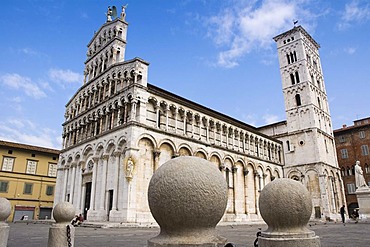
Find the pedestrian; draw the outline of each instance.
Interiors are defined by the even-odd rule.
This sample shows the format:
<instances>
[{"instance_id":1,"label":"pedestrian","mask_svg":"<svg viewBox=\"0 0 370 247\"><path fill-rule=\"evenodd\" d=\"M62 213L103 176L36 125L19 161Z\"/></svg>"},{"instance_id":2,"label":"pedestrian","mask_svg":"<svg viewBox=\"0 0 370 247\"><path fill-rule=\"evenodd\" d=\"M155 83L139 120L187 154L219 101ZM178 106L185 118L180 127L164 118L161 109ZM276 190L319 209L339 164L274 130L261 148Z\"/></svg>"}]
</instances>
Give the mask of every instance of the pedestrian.
<instances>
[{"instance_id":1,"label":"pedestrian","mask_svg":"<svg viewBox=\"0 0 370 247\"><path fill-rule=\"evenodd\" d=\"M345 205L344 205L340 208L341 220L342 218L342 222L345 226Z\"/></svg>"},{"instance_id":2,"label":"pedestrian","mask_svg":"<svg viewBox=\"0 0 370 247\"><path fill-rule=\"evenodd\" d=\"M354 221L355 219L355 224L359 223L358 222L359 216L359 210L360 209L356 208L353 213L353 216L352 214Z\"/></svg>"}]
</instances>

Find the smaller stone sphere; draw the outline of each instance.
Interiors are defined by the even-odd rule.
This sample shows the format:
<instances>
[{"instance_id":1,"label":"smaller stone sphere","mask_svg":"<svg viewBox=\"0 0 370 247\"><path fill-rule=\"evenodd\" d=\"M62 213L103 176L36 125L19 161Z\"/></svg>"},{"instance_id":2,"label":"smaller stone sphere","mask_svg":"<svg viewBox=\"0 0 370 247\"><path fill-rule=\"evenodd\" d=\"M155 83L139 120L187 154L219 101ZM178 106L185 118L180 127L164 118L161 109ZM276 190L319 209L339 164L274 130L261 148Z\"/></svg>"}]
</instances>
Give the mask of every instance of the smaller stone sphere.
<instances>
[{"instance_id":1,"label":"smaller stone sphere","mask_svg":"<svg viewBox=\"0 0 370 247\"><path fill-rule=\"evenodd\" d=\"M5 198L0 198L0 221L4 221L10 216L11 212L11 205L9 201Z\"/></svg>"},{"instance_id":2,"label":"smaller stone sphere","mask_svg":"<svg viewBox=\"0 0 370 247\"><path fill-rule=\"evenodd\" d=\"M259 206L261 215L268 226L267 232L306 232L307 230L306 226L310 218L312 211L312 200L308 191L300 182L286 178L280 178L282 179L277 179L266 185L261 192L259 199Z\"/></svg>"},{"instance_id":3,"label":"smaller stone sphere","mask_svg":"<svg viewBox=\"0 0 370 247\"><path fill-rule=\"evenodd\" d=\"M148 199L151 212L153 216L161 228L161 235L181 236L186 235L192 236L199 235L212 235L215 227L222 217L225 211L227 204L227 188L226 181L216 165L204 159L198 157L182 156L171 160L162 165L154 174L151 179L148 190ZM189 237L185 241L191 241Z\"/></svg>"},{"instance_id":4,"label":"smaller stone sphere","mask_svg":"<svg viewBox=\"0 0 370 247\"><path fill-rule=\"evenodd\" d=\"M56 222L58 223L62 223L71 222L75 215L75 210L72 204L68 202L60 202L54 207L53 212L53 216Z\"/></svg>"}]
</instances>

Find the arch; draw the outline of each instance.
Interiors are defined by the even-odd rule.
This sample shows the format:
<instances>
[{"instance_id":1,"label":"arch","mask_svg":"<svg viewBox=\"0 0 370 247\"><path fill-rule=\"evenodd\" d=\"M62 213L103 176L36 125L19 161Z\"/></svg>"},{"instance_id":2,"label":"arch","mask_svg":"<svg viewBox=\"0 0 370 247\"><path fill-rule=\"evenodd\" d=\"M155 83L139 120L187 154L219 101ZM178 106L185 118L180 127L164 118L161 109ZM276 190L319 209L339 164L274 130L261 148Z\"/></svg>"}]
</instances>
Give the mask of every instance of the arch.
<instances>
[{"instance_id":1,"label":"arch","mask_svg":"<svg viewBox=\"0 0 370 247\"><path fill-rule=\"evenodd\" d=\"M142 134L141 134L138 139L137 146L139 146L139 144L140 140L146 138L150 140L153 144L154 148L157 148L158 147L156 139L151 135L146 133Z\"/></svg>"},{"instance_id":2,"label":"arch","mask_svg":"<svg viewBox=\"0 0 370 247\"><path fill-rule=\"evenodd\" d=\"M194 154L194 156L196 156L207 160L207 155L205 150L201 149L197 150Z\"/></svg>"},{"instance_id":3,"label":"arch","mask_svg":"<svg viewBox=\"0 0 370 247\"><path fill-rule=\"evenodd\" d=\"M102 150L103 152L104 150L104 146L102 142L99 142L96 147L95 152L95 156L98 156L103 154Z\"/></svg>"},{"instance_id":4,"label":"arch","mask_svg":"<svg viewBox=\"0 0 370 247\"><path fill-rule=\"evenodd\" d=\"M115 144L114 140L110 139L107 143L105 147L105 153L108 154L112 154L110 153L114 152L115 148L116 148L116 144Z\"/></svg>"},{"instance_id":5,"label":"arch","mask_svg":"<svg viewBox=\"0 0 370 247\"><path fill-rule=\"evenodd\" d=\"M168 140L169 141L164 141L160 144L159 149L160 153L159 154L158 167L160 167L160 166L174 157L175 149L172 143Z\"/></svg>"},{"instance_id":6,"label":"arch","mask_svg":"<svg viewBox=\"0 0 370 247\"><path fill-rule=\"evenodd\" d=\"M171 146L171 147L174 151L176 150L176 146L172 140L165 138L167 139L164 139L160 141L158 146L160 147L161 145L165 143L166 144Z\"/></svg>"},{"instance_id":7,"label":"arch","mask_svg":"<svg viewBox=\"0 0 370 247\"><path fill-rule=\"evenodd\" d=\"M193 152L192 151L191 147L187 144L184 143L179 146L178 154L181 156L191 156Z\"/></svg>"},{"instance_id":8,"label":"arch","mask_svg":"<svg viewBox=\"0 0 370 247\"><path fill-rule=\"evenodd\" d=\"M211 154L209 159L210 161L211 162L216 165L216 166L218 169L221 165L221 159L222 161L221 156L217 153L215 152Z\"/></svg>"}]
</instances>

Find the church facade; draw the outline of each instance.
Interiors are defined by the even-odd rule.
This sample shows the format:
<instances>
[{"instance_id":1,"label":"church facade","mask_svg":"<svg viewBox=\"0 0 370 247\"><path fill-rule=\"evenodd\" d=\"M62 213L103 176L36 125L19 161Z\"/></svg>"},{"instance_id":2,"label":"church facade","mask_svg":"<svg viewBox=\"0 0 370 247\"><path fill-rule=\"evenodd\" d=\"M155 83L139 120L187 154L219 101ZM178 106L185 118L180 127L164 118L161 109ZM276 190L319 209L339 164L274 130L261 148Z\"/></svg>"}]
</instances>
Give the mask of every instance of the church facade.
<instances>
[{"instance_id":1,"label":"church facade","mask_svg":"<svg viewBox=\"0 0 370 247\"><path fill-rule=\"evenodd\" d=\"M313 197L322 214L328 217L337 212L337 205L342 204L344 199L338 167L336 162L335 147L332 154L330 144L332 137L329 112L324 110L319 113L324 114L326 129L310 125L308 133L306 126L302 126L297 123L297 117L288 117L287 121L259 128L249 125L148 83L148 73L149 63L139 58L125 60L126 37L128 24L125 20L124 8L121 17L114 19L108 14L107 22L96 32L88 45L87 57L84 73L84 83L66 105L65 120L63 124L63 149L59 160L55 200L55 204L62 201L70 201L74 206L77 213L82 213L88 221L103 221L137 223L154 222L149 210L147 199L147 190L152 174L166 161L181 155L196 156L209 160L222 172L228 185L228 204L223 221L261 221L258 203L259 194L265 185L274 179L287 176L304 182L314 196L319 192L319 197ZM293 144L301 136L308 136L312 139L303 139L308 148L298 152L293 152L285 146L288 140ZM306 152L315 152L327 147L318 142L311 142L316 138L324 138L331 152L317 154L318 158L311 162ZM285 51L280 46L277 38L280 62ZM301 85L310 88L310 84L302 77ZM289 95L287 87L283 79L283 93ZM312 105L308 105L308 113L318 110ZM323 103L327 104L325 91L321 91ZM310 36L301 27L295 31ZM291 58L304 56L296 52ZM288 113L296 111L289 108ZM292 101L286 97L285 102ZM329 180L330 175L335 179ZM315 58L319 58L317 52Z\"/></svg>"}]
</instances>

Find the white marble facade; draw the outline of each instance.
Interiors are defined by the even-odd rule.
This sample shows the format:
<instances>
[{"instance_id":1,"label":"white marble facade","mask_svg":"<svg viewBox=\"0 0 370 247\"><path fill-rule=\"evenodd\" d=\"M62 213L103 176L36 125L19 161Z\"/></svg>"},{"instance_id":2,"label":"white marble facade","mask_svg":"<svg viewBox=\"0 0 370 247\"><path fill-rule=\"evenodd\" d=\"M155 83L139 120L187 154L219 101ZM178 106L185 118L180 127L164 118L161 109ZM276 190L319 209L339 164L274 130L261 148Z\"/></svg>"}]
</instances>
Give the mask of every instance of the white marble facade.
<instances>
[{"instance_id":1,"label":"white marble facade","mask_svg":"<svg viewBox=\"0 0 370 247\"><path fill-rule=\"evenodd\" d=\"M122 17L103 24L88 45L84 84L69 101L66 106L65 121L63 125L63 149L58 165L58 169L55 202L68 201L74 205L77 213L82 213L90 221L103 221L141 223L154 222L149 210L147 199L147 190L149 182L155 170L168 160L181 155L197 156L209 160L215 164L223 174L229 186L228 203L224 221L250 221L261 220L258 204L259 193L264 186L275 178L284 177L283 168L287 158L292 163L307 156L297 152L294 158L286 157L285 138L290 138L286 131L286 122L258 129L147 83L148 63L140 58L125 61L124 57L126 42L127 23ZM304 171L306 185L312 187L319 197L323 196L322 187L325 186L326 192L335 191L326 180L331 176L337 178L337 168L331 166L325 171L320 167L319 175L311 176L311 171L317 171L312 166L299 161L294 169L290 165L285 173L294 178L295 171ZM272 131L280 128L285 135L275 136ZM322 199L318 204L323 208ZM332 203L329 195L328 205ZM329 173L324 179L325 172Z\"/></svg>"}]
</instances>

